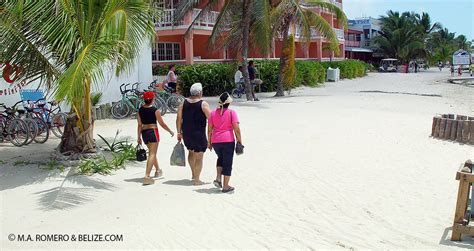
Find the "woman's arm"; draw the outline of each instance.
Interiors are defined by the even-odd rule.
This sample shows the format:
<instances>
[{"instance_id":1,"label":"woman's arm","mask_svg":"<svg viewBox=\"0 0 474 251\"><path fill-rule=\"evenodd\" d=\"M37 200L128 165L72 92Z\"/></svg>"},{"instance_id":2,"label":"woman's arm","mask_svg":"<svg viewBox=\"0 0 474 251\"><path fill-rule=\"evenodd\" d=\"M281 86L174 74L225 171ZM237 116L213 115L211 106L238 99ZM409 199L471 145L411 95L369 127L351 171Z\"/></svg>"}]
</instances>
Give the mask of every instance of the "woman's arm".
<instances>
[{"instance_id":1,"label":"woman's arm","mask_svg":"<svg viewBox=\"0 0 474 251\"><path fill-rule=\"evenodd\" d=\"M138 114L137 119L137 142L140 146L142 143L141 135L142 127L142 122L140 117Z\"/></svg>"},{"instance_id":2,"label":"woman's arm","mask_svg":"<svg viewBox=\"0 0 474 251\"><path fill-rule=\"evenodd\" d=\"M237 139L237 143L238 141L240 144L244 144L242 142L241 132L240 128L239 123L234 123L232 124L234 132L234 133Z\"/></svg>"},{"instance_id":3,"label":"woman's arm","mask_svg":"<svg viewBox=\"0 0 474 251\"><path fill-rule=\"evenodd\" d=\"M156 118L160 126L171 134L172 138L174 136L174 132L170 130L170 129L164 121L161 115L161 113L158 109L155 113Z\"/></svg>"},{"instance_id":4,"label":"woman's arm","mask_svg":"<svg viewBox=\"0 0 474 251\"><path fill-rule=\"evenodd\" d=\"M211 113L210 107L208 103L205 101L202 102L202 107L201 107L204 114L205 114L206 118L209 118Z\"/></svg>"},{"instance_id":5,"label":"woman's arm","mask_svg":"<svg viewBox=\"0 0 474 251\"><path fill-rule=\"evenodd\" d=\"M213 125L210 123L208 123L208 149L212 151L212 141L211 143L212 135Z\"/></svg>"},{"instance_id":6,"label":"woman's arm","mask_svg":"<svg viewBox=\"0 0 474 251\"><path fill-rule=\"evenodd\" d=\"M182 139L182 130L181 132L182 126L182 117L183 105L180 105L178 108L176 122L177 137L178 141L181 141Z\"/></svg>"}]
</instances>

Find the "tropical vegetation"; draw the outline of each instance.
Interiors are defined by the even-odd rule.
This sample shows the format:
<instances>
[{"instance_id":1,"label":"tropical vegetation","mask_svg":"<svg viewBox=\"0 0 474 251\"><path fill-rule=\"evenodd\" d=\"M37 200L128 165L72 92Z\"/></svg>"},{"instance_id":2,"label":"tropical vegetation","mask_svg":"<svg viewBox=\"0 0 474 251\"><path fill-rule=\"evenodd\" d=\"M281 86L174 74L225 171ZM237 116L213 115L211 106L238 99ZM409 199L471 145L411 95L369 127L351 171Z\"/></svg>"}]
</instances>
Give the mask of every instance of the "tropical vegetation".
<instances>
[{"instance_id":1,"label":"tropical vegetation","mask_svg":"<svg viewBox=\"0 0 474 251\"><path fill-rule=\"evenodd\" d=\"M396 58L405 63L415 60L425 60L433 63L439 61L445 62L450 60L454 52L459 49L470 50L473 44L463 35L456 36L454 32L450 32L447 28L443 28L441 24L437 22L433 23L428 13L424 13L404 12L402 13L389 10L385 16L381 16L382 27L379 36L374 38L374 44L375 48L382 52L388 57Z\"/></svg>"},{"instance_id":2,"label":"tropical vegetation","mask_svg":"<svg viewBox=\"0 0 474 251\"><path fill-rule=\"evenodd\" d=\"M189 95L189 89L192 84L199 82L203 84L204 93L208 96L215 96L220 94L225 91L230 92L235 86L233 76L237 65L230 63L228 64L206 64L184 65L176 65L176 72L180 77L180 83L182 91L184 95ZM285 87L287 89L293 88L304 85L314 87L322 85L326 80L326 73L328 68L339 68L342 79L350 79L364 76L370 65L358 60L350 60L329 62L305 61L295 60L295 68L294 76L290 76L294 81L288 81ZM280 61L276 60L259 60L254 62L259 70L259 76L263 81L261 87L261 91L266 92L272 92L277 90L278 86ZM153 75L165 75L167 72L167 67L161 66L156 66L153 70Z\"/></svg>"},{"instance_id":3,"label":"tropical vegetation","mask_svg":"<svg viewBox=\"0 0 474 251\"><path fill-rule=\"evenodd\" d=\"M4 49L0 51L0 61L20 65L24 68L21 78L26 81L39 80L44 87L57 99L61 100L66 99L71 108L71 115L68 119L63 137L59 149L63 153L82 153L95 152L96 148L93 136L92 102L91 93L94 86L103 83L105 74L112 69L118 74L130 69L143 44L153 40L155 33L153 20L156 14L149 0L124 1L120 0L79 0L75 1L61 0L10 0L2 3L0 18L0 43Z\"/></svg>"},{"instance_id":4,"label":"tropical vegetation","mask_svg":"<svg viewBox=\"0 0 474 251\"><path fill-rule=\"evenodd\" d=\"M302 40L310 42L312 30L318 31L327 38L334 48L338 43L338 39L331 26L322 16L310 9L316 7L325 8L333 12L343 26L347 28L347 18L341 9L329 2L321 0L241 0L231 1L227 0L221 9L209 41L209 46L214 48L221 47L231 50L242 63L247 96L247 100L251 100L250 89L250 82L247 69L249 48L258 48L263 55L270 53L272 39L281 36L283 43L287 43L290 29L293 25L301 30ZM199 6L202 10L194 19L187 32L192 29L192 24L207 12L218 6L219 0L210 0L202 7L200 1L181 1L178 5L176 13L176 22L183 20L188 12ZM285 75L290 67L286 65L294 60L288 58L289 54L282 51L280 61L278 77L278 87L276 91L276 96L283 96L287 79ZM292 43L294 48L294 38ZM335 50L339 50L339 46Z\"/></svg>"}]
</instances>

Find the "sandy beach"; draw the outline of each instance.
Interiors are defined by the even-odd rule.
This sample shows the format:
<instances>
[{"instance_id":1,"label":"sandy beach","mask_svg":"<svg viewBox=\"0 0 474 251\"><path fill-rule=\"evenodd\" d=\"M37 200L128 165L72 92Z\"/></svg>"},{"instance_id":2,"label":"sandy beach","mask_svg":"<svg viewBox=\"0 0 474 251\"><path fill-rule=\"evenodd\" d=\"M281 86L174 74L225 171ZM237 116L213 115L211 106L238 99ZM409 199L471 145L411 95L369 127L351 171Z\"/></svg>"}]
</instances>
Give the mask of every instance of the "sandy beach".
<instances>
[{"instance_id":1,"label":"sandy beach","mask_svg":"<svg viewBox=\"0 0 474 251\"><path fill-rule=\"evenodd\" d=\"M0 144L0 181L0 250L26 248L60 249L67 248L103 249L107 248L194 249L329 249L351 250L412 249L446 250L463 248L473 250L474 240L465 236L462 242L449 242L458 186L454 176L459 164L474 156L473 146L430 138L432 116L442 113L474 115L474 87L446 83L449 73L433 69L419 74L370 73L367 77L330 83L320 88L297 88L286 98L273 98L271 94L260 94L261 102L234 101L233 107L240 116L245 154L236 158L231 182L237 190L232 194L223 194L210 183L215 177L216 155L212 152L205 153L202 179L210 184L197 187L191 185L189 167L169 167L169 157L176 141L163 131L157 157L165 175L150 186L141 186L146 163L129 163L126 168L108 176L97 175L89 176L73 175L71 168L51 171L37 168L39 162L46 162L59 140L50 140L45 144L16 148L7 143ZM95 241L80 242L64 241L48 242L8 240L9 234L120 234L124 240L115 242ZM119 128L122 136L130 136L135 143L136 120L107 120L97 122L94 133L112 137ZM175 130L175 114L167 114L164 120ZM217 98L206 98L214 108Z\"/></svg>"}]
</instances>

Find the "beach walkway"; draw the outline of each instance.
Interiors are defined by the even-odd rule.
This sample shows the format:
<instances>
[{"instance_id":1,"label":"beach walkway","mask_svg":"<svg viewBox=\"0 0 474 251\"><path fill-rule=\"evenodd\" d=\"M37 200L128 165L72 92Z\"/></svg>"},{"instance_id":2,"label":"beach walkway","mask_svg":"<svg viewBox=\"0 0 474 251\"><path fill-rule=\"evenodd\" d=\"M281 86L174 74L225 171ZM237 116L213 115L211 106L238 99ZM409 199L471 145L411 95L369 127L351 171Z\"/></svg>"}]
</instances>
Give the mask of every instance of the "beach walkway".
<instances>
[{"instance_id":1,"label":"beach walkway","mask_svg":"<svg viewBox=\"0 0 474 251\"><path fill-rule=\"evenodd\" d=\"M435 70L414 74L374 73L364 78L328 83L322 88L302 88L292 91L292 97L271 98L271 94L262 94L261 102L235 102L233 107L240 116L245 154L236 158L232 181L236 189L235 194L222 194L211 184L198 187L191 186L189 167L169 167L169 157L176 141L163 132L158 154L164 177L151 186L142 187L141 183L145 167L145 163L133 163L109 176L74 176L68 167L64 172L41 170L34 164L13 164L23 159L33 162L46 157L58 141L51 140L44 146L27 147L25 151L4 145L0 145L0 159L7 161L0 165L0 249L27 248L161 248L171 249L232 248L271 249L282 248L375 249L440 249L473 248L472 240L455 243L449 241L458 186L454 176L460 163L473 157L474 147L430 138L432 117L438 113L474 114L474 87L446 84L449 73ZM123 242L27 242L7 241L10 234L122 234ZM93 132L112 137L118 128L124 136L136 137L136 123L132 120L98 122ZM207 152L204 158L203 180L211 183L215 176L216 154ZM165 121L174 126L175 115L166 114Z\"/></svg>"}]
</instances>

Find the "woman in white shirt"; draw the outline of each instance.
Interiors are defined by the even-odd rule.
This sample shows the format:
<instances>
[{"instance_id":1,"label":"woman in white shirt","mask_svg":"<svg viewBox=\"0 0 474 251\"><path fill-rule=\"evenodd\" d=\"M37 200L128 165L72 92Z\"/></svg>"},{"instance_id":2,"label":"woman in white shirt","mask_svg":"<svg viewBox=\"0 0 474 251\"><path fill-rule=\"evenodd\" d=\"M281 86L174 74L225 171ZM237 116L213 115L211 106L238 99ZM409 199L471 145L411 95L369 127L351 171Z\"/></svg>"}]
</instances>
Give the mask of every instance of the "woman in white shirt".
<instances>
[{"instance_id":1,"label":"woman in white shirt","mask_svg":"<svg viewBox=\"0 0 474 251\"><path fill-rule=\"evenodd\" d=\"M236 72L234 76L234 80L235 84L243 83L243 77L242 70L242 66L239 66L237 71Z\"/></svg>"},{"instance_id":2,"label":"woman in white shirt","mask_svg":"<svg viewBox=\"0 0 474 251\"><path fill-rule=\"evenodd\" d=\"M176 92L177 88L177 77L174 71L175 71L175 65L170 65L169 67L169 71L166 77L166 81L167 85L172 91L174 93Z\"/></svg>"}]
</instances>

